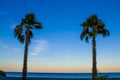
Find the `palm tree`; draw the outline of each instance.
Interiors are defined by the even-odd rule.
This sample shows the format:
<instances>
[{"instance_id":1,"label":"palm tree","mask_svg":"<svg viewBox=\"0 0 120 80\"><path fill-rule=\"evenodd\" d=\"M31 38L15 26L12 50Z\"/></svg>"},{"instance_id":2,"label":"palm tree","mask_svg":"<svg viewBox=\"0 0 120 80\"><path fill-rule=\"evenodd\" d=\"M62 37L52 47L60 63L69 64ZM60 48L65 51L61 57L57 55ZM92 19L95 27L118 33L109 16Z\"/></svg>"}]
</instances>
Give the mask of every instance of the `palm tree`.
<instances>
[{"instance_id":1,"label":"palm tree","mask_svg":"<svg viewBox=\"0 0 120 80\"><path fill-rule=\"evenodd\" d=\"M42 26L40 22L36 21L35 17L36 16L32 13L28 14L24 17L26 18L23 18L20 24L15 27L14 32L15 36L21 43L25 43L24 54L23 68L22 73L22 80L26 80L27 72L27 65L28 51L28 47L31 41L32 36L33 38L33 34L32 30L35 29L42 29Z\"/></svg>"},{"instance_id":2,"label":"palm tree","mask_svg":"<svg viewBox=\"0 0 120 80\"><path fill-rule=\"evenodd\" d=\"M91 15L88 19L87 17L87 20L80 25L83 27L83 30L80 36L81 40L83 40L83 39L87 42L89 42L89 38L92 38L92 60L93 58L92 63L92 79L96 78L97 76L97 68L96 64L97 66L96 57L96 39L97 35L103 35L101 36L105 37L110 35L110 33L106 28L105 30L105 26L103 22L95 15Z\"/></svg>"}]
</instances>

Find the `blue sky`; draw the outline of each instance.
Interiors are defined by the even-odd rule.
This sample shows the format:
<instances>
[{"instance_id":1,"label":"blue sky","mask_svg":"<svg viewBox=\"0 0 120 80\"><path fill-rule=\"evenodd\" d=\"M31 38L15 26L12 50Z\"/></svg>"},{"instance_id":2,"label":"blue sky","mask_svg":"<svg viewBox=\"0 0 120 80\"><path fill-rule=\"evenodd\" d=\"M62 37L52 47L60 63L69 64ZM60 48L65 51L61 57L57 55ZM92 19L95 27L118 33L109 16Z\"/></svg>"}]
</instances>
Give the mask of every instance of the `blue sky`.
<instances>
[{"instance_id":1,"label":"blue sky","mask_svg":"<svg viewBox=\"0 0 120 80\"><path fill-rule=\"evenodd\" d=\"M97 36L97 61L98 71L101 72L119 72L120 70L120 62L119 64L120 58L119 59L120 53L120 41L119 33L120 27L119 28L120 22L119 23L120 16L120 4L119 6L120 1L118 0L105 0L34 0L36 1L30 0L10 0L12 1L4 0L0 0L0 54L0 69L4 70L5 71L20 71L22 70L22 66L24 49L24 44L19 43L19 42L14 36L13 32L15 25L19 24L20 23L22 18L28 13L33 13L36 15L36 19L41 22L43 26L43 30L33 30L34 34L34 36L30 45L29 48L28 70L34 72L91 72L92 56L92 48L91 41L88 43L84 42L86 41L81 41L79 36L82 31L82 27L79 25L83 22L92 14L96 14L105 24L107 29L110 31L111 35L108 37L104 38L101 36Z\"/></svg>"}]
</instances>

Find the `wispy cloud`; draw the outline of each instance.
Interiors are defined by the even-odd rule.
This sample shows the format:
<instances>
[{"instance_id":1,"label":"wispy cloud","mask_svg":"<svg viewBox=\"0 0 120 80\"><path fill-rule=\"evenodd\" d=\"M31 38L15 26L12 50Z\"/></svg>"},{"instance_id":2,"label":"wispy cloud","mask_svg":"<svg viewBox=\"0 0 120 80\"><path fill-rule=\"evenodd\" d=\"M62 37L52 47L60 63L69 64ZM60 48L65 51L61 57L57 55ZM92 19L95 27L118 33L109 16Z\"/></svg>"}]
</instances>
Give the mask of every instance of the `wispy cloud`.
<instances>
[{"instance_id":1,"label":"wispy cloud","mask_svg":"<svg viewBox=\"0 0 120 80\"><path fill-rule=\"evenodd\" d=\"M68 45L70 46L66 47L65 51L64 52L65 55L63 56L67 59L69 59L73 58L73 55L71 54L75 53L73 51L73 46Z\"/></svg>"},{"instance_id":2,"label":"wispy cloud","mask_svg":"<svg viewBox=\"0 0 120 80\"><path fill-rule=\"evenodd\" d=\"M44 51L48 48L48 44L47 40L34 40L33 44L34 42L34 44L30 46L30 47L29 51L31 55L37 55L43 52Z\"/></svg>"},{"instance_id":3,"label":"wispy cloud","mask_svg":"<svg viewBox=\"0 0 120 80\"><path fill-rule=\"evenodd\" d=\"M22 49L17 47L14 47L10 45L8 47L8 44L5 44L1 39L0 42L0 48L5 49L9 49L11 52L18 53L22 51Z\"/></svg>"},{"instance_id":4,"label":"wispy cloud","mask_svg":"<svg viewBox=\"0 0 120 80\"><path fill-rule=\"evenodd\" d=\"M0 46L3 48L7 48L9 47L5 44L4 43L1 39L0 41Z\"/></svg>"},{"instance_id":5,"label":"wispy cloud","mask_svg":"<svg viewBox=\"0 0 120 80\"><path fill-rule=\"evenodd\" d=\"M67 53L66 55L65 53L65 57L68 59L70 59L72 57L71 54Z\"/></svg>"},{"instance_id":6,"label":"wispy cloud","mask_svg":"<svg viewBox=\"0 0 120 80\"><path fill-rule=\"evenodd\" d=\"M15 52L19 52L23 49L17 48L13 48L13 51Z\"/></svg>"},{"instance_id":7,"label":"wispy cloud","mask_svg":"<svg viewBox=\"0 0 120 80\"><path fill-rule=\"evenodd\" d=\"M6 45L4 45L3 48L8 48L8 46Z\"/></svg>"}]
</instances>

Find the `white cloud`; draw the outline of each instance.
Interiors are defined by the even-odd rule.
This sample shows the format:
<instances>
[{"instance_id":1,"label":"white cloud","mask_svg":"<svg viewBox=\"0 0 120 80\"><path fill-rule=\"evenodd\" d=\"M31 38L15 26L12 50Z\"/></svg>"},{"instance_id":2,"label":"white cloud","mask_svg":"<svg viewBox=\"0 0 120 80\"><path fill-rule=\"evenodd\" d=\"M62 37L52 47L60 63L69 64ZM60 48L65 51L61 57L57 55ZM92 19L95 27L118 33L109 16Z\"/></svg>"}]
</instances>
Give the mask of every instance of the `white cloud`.
<instances>
[{"instance_id":1,"label":"white cloud","mask_svg":"<svg viewBox=\"0 0 120 80\"><path fill-rule=\"evenodd\" d=\"M31 45L29 51L31 55L37 55L41 53L47 49L48 48L48 44L47 40L34 40L33 43L33 45Z\"/></svg>"},{"instance_id":2,"label":"white cloud","mask_svg":"<svg viewBox=\"0 0 120 80\"><path fill-rule=\"evenodd\" d=\"M6 45L4 45L3 48L8 48L8 46Z\"/></svg>"},{"instance_id":3,"label":"white cloud","mask_svg":"<svg viewBox=\"0 0 120 80\"><path fill-rule=\"evenodd\" d=\"M1 39L0 41L0 46L3 48L8 48L8 46L6 44L5 45Z\"/></svg>"},{"instance_id":4,"label":"white cloud","mask_svg":"<svg viewBox=\"0 0 120 80\"><path fill-rule=\"evenodd\" d=\"M19 52L23 49L17 48L13 48L13 51L15 52Z\"/></svg>"},{"instance_id":5,"label":"white cloud","mask_svg":"<svg viewBox=\"0 0 120 80\"><path fill-rule=\"evenodd\" d=\"M65 53L65 57L68 59L72 58L71 57L71 55L67 53L66 55Z\"/></svg>"}]
</instances>

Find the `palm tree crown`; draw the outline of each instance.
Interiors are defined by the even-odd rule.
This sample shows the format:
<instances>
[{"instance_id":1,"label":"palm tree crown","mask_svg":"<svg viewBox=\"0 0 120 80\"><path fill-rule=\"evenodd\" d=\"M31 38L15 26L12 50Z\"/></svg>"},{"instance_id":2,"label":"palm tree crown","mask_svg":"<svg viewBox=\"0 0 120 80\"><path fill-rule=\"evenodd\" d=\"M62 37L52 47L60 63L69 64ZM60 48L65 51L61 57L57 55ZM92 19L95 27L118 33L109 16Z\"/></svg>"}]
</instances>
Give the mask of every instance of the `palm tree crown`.
<instances>
[{"instance_id":1,"label":"palm tree crown","mask_svg":"<svg viewBox=\"0 0 120 80\"><path fill-rule=\"evenodd\" d=\"M28 43L30 43L30 41L33 36L32 28L33 30L34 28L37 29L41 29L42 27L41 23L37 22L33 13L29 14L27 14L24 19L23 18L21 24L17 25L14 30L15 38L16 36L18 40L22 43L24 43L24 42L26 38L26 34L28 34ZM24 28L25 28L25 29L24 30ZM24 34L24 32L25 32L25 33Z\"/></svg>"},{"instance_id":2,"label":"palm tree crown","mask_svg":"<svg viewBox=\"0 0 120 80\"><path fill-rule=\"evenodd\" d=\"M95 37L99 34L105 37L110 35L110 33L106 28L105 30L105 26L103 22L99 19L98 18L96 15L93 15L91 16L83 23L80 25L83 27L83 31L80 36L81 40L85 39L85 40L87 43L90 37Z\"/></svg>"}]
</instances>

